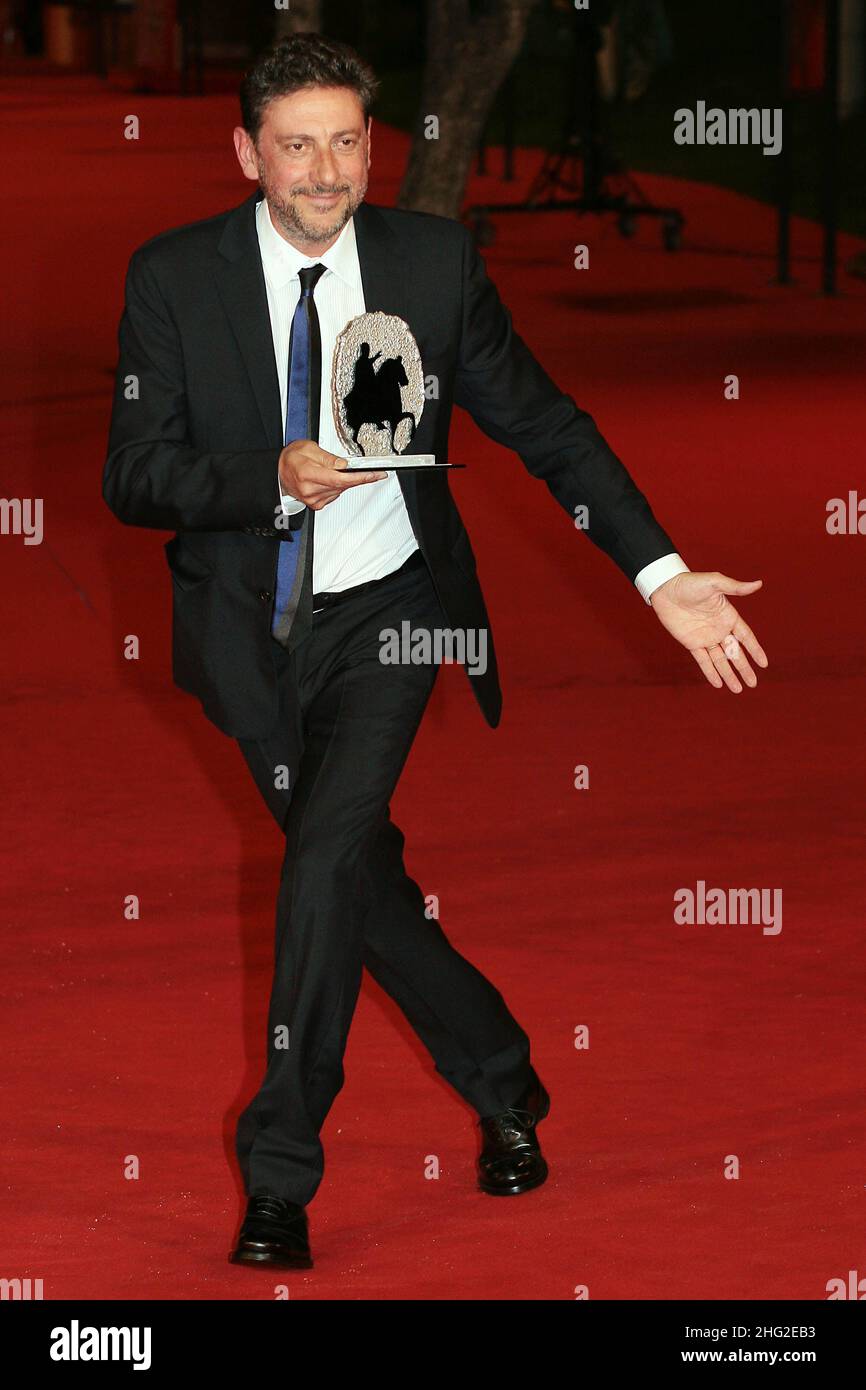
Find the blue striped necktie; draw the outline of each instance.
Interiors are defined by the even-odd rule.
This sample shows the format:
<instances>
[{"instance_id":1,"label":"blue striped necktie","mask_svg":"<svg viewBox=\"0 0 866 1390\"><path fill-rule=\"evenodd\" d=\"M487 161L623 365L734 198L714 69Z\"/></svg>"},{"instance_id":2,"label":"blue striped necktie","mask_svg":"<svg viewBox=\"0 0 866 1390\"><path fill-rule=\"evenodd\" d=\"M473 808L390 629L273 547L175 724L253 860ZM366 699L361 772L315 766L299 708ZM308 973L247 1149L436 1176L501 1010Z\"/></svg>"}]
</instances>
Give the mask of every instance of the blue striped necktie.
<instances>
[{"instance_id":1,"label":"blue striped necktie","mask_svg":"<svg viewBox=\"0 0 866 1390\"><path fill-rule=\"evenodd\" d=\"M315 286L327 267L320 263L310 267L301 268L299 272L301 291L291 327L286 416L284 444L300 439L311 439L318 443L320 393L321 389L321 344L318 317L313 296ZM278 626L289 603L297 575L300 530L280 541L278 558L272 631L276 635ZM312 527L313 515L311 510L305 519L308 527ZM312 544L312 535L308 535L307 544Z\"/></svg>"}]
</instances>

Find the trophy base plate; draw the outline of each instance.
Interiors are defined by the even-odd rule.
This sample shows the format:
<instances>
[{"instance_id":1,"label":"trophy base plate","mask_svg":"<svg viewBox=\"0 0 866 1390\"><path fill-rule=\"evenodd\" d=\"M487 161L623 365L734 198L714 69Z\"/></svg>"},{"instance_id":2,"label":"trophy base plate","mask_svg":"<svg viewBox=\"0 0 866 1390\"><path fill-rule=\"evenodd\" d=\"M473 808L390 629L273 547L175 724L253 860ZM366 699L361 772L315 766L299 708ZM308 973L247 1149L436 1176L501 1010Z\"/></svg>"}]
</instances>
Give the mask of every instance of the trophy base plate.
<instances>
[{"instance_id":1,"label":"trophy base plate","mask_svg":"<svg viewBox=\"0 0 866 1390\"><path fill-rule=\"evenodd\" d=\"M411 455L363 456L352 456L348 458L347 467L348 471L398 471L423 468L446 469L463 467L466 465L447 463L437 463L435 455L425 454Z\"/></svg>"}]
</instances>

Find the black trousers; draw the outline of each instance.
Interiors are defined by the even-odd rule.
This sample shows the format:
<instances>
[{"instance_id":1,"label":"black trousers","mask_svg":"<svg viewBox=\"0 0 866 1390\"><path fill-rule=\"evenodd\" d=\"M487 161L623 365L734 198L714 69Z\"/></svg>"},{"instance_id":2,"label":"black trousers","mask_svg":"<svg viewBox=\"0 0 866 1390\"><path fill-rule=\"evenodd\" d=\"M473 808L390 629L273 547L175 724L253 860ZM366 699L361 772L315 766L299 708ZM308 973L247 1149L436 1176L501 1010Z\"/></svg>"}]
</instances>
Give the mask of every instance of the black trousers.
<instances>
[{"instance_id":1,"label":"black trousers","mask_svg":"<svg viewBox=\"0 0 866 1390\"><path fill-rule=\"evenodd\" d=\"M425 916L424 894L403 868L403 835L389 817L389 804L438 674L436 665L382 664L382 629L448 628L427 565L402 571L314 616L312 632L289 654L276 643L282 713L277 734L265 741L238 741L259 788L285 833L286 842L276 916L275 965L268 1020L267 1067L260 1088L238 1120L235 1147L248 1196L269 1193L306 1205L316 1192L325 1166L319 1131L344 1080L343 1056L365 966L401 1009L433 1057L436 1069L482 1117L514 1105L530 1079L529 1038L510 1014L499 991L449 943L438 922Z\"/></svg>"}]
</instances>

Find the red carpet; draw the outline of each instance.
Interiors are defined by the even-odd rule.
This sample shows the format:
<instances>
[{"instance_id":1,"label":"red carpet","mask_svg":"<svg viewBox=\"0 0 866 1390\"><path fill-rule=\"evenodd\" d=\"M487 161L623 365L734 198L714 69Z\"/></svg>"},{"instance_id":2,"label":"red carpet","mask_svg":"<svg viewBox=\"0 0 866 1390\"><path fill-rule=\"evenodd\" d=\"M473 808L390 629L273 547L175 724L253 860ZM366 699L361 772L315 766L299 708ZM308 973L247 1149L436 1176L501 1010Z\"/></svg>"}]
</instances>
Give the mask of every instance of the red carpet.
<instances>
[{"instance_id":1,"label":"red carpet","mask_svg":"<svg viewBox=\"0 0 866 1390\"><path fill-rule=\"evenodd\" d=\"M411 844L410 864L456 944L495 981L533 1039L535 1061L553 1099L541 1136L552 1170L546 1187L501 1204L474 1191L474 1118L441 1080L388 999L365 982L346 1060L347 1079L325 1126L326 1176L310 1213L316 1269L285 1276L294 1299L572 1299L583 1284L593 1299L824 1299L827 1281L863 1267L863 889L864 667L862 616L864 537L825 534L826 501L862 484L866 285L847 277L835 302L818 297L819 229L797 223L794 288L772 287L773 213L737 195L666 179L644 178L647 193L680 204L689 219L684 250L666 255L651 227L627 244L612 225L560 215L504 220L487 260L521 331L562 386L593 414L692 565L766 582L742 607L772 661L755 692L713 691L607 558L593 549L521 463L457 415L451 455L471 465L453 483L477 553L503 668L506 713L496 733L485 728L462 672L445 669L393 809ZM152 233L236 205L247 193L230 145L235 102L106 94L94 81L12 80L0 87L7 180L1 251L9 286L3 323L3 497L44 497L45 543L2 535L4 976L3 1277L43 1278L45 1298L269 1299L279 1278L226 1263L241 1204L231 1135L261 1071L280 842L237 751L169 681L169 580L158 534L120 527L99 497L124 271L131 249ZM783 889L783 927L676 925L673 893L702 879L710 886ZM405 137L376 128L371 201L392 200L405 156ZM521 152L518 186L476 179L472 200L514 198L538 164L538 152ZM527 562L518 577L503 561L520 535ZM591 245L591 271L572 269L574 244ZM125 142L121 120L140 114L141 140ZM123 638L139 635L140 661L123 660ZM590 765L590 790L572 788L577 763ZM140 895L141 920L124 919L125 895ZM723 400L727 374L740 376L741 400ZM440 1179L424 1179L428 1155L439 1157ZM740 1179L724 1178L727 1156L739 1157ZM580 1025L589 1027L589 1049L573 1046Z\"/></svg>"}]
</instances>

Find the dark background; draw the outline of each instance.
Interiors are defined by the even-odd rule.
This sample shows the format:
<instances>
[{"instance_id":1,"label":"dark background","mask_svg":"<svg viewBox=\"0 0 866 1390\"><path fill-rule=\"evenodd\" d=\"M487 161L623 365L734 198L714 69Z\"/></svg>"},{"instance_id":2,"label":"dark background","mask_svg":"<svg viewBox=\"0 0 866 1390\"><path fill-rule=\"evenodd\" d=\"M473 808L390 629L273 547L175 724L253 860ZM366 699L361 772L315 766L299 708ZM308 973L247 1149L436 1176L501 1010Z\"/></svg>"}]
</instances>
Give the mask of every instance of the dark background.
<instances>
[{"instance_id":1,"label":"dark background","mask_svg":"<svg viewBox=\"0 0 866 1390\"><path fill-rule=\"evenodd\" d=\"M672 41L672 60L655 69L645 92L636 101L605 103L604 122L613 153L631 170L668 174L715 183L769 202L775 199L779 160L750 147L678 147L673 140L671 113L680 105L693 107L698 99L723 108L779 105L782 0L664 0ZM351 43L373 63L383 82L376 114L383 120L409 131L416 113L425 56L425 0L323 0L322 32ZM514 141L548 148L558 143L571 75L565 60L572 13L567 1L542 0L530 17L526 39L509 83L497 96L486 133L491 144L503 141L506 104L514 100ZM226 90L258 50L272 41L276 14L271 4L241 0L187 0L183 8L198 21L204 48L204 91ZM820 101L815 95L795 99L785 133L793 174L792 212L817 218L820 210ZM861 109L841 122L839 133L839 226L856 234L866 233L866 110ZM27 53L42 53L45 5L20 3L9 6ZM77 24L92 23L93 6L76 3ZM115 12L128 17L133 6L120 4Z\"/></svg>"}]
</instances>

